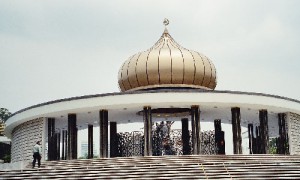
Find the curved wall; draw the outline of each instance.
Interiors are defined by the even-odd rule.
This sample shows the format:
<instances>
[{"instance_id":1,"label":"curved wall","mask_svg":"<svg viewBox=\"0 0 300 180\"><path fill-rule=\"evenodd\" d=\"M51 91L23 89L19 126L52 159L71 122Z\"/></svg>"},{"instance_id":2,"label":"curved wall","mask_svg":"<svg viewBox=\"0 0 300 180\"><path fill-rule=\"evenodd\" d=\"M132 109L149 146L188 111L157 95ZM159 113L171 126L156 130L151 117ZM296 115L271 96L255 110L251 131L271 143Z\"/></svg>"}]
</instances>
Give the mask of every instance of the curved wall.
<instances>
[{"instance_id":1,"label":"curved wall","mask_svg":"<svg viewBox=\"0 0 300 180\"><path fill-rule=\"evenodd\" d=\"M300 153L300 119L300 115L298 114L292 113L288 113L288 117L289 125L288 129L289 131L289 140L290 154L293 155L297 154L298 156Z\"/></svg>"},{"instance_id":2,"label":"curved wall","mask_svg":"<svg viewBox=\"0 0 300 180\"><path fill-rule=\"evenodd\" d=\"M43 145L44 123L44 118L39 118L37 119L31 120L24 123L20 125L15 128L14 129L12 133L12 141L11 158L12 156L11 162L27 161L31 161L32 159L32 149L34 145L35 145L37 141L41 141Z\"/></svg>"}]
</instances>

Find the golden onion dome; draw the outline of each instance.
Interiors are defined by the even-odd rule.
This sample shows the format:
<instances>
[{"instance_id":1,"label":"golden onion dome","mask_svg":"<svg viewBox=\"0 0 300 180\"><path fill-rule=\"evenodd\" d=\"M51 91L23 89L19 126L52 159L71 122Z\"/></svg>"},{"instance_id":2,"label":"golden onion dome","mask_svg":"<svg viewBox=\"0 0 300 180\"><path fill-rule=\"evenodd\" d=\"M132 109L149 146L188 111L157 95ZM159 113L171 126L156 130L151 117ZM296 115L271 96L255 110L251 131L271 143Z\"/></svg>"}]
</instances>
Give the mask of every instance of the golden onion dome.
<instances>
[{"instance_id":1,"label":"golden onion dome","mask_svg":"<svg viewBox=\"0 0 300 180\"><path fill-rule=\"evenodd\" d=\"M130 57L128 60L124 62L119 71L118 80L119 86L122 92L147 89L160 88L172 88L176 87L185 88L197 88L211 90L215 89L217 83L216 76L216 71L215 67L208 57L195 51L189 50L179 45L170 35L166 28L158 41L149 49L143 52L140 52Z\"/></svg>"}]
</instances>

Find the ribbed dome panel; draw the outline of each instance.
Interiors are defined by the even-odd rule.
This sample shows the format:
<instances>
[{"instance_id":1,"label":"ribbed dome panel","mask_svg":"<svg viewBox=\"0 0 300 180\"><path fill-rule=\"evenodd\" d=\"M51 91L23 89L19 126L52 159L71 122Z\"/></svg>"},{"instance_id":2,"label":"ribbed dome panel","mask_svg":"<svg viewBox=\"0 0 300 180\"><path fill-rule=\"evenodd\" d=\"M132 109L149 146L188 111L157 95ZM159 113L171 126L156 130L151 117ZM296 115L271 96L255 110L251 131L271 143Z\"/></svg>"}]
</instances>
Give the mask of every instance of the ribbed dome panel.
<instances>
[{"instance_id":1,"label":"ribbed dome panel","mask_svg":"<svg viewBox=\"0 0 300 180\"><path fill-rule=\"evenodd\" d=\"M136 69L136 73L137 79L139 83L139 86L147 86L148 84L147 67L147 63L149 52L142 52L137 61ZM123 90L126 91L126 90L127 89Z\"/></svg>"},{"instance_id":2,"label":"ribbed dome panel","mask_svg":"<svg viewBox=\"0 0 300 180\"><path fill-rule=\"evenodd\" d=\"M195 69L195 65L194 60L192 55L188 50L184 49L183 48L182 52L184 64L184 67L183 84L192 84L194 83Z\"/></svg>"},{"instance_id":3,"label":"ribbed dome panel","mask_svg":"<svg viewBox=\"0 0 300 180\"><path fill-rule=\"evenodd\" d=\"M128 75L129 83L131 87L131 88L135 88L139 86L137 79L136 72L136 67L137 61L140 55L140 53L139 53L135 55L134 56L128 64Z\"/></svg>"},{"instance_id":4,"label":"ribbed dome panel","mask_svg":"<svg viewBox=\"0 0 300 180\"><path fill-rule=\"evenodd\" d=\"M211 65L209 59L205 56L203 57L202 57L204 64L205 70L204 75L204 79L202 83L203 86L208 87L210 83L212 74L212 70Z\"/></svg>"},{"instance_id":5,"label":"ribbed dome panel","mask_svg":"<svg viewBox=\"0 0 300 180\"><path fill-rule=\"evenodd\" d=\"M203 79L204 75L205 67L204 69L204 64L202 59L197 52L193 51L190 51L194 59L195 65L195 73L194 84L202 84Z\"/></svg>"},{"instance_id":6,"label":"ribbed dome panel","mask_svg":"<svg viewBox=\"0 0 300 180\"><path fill-rule=\"evenodd\" d=\"M170 54L170 50L166 45L160 50L159 59L159 83L162 84L171 84L172 74L172 62Z\"/></svg>"},{"instance_id":7,"label":"ribbed dome panel","mask_svg":"<svg viewBox=\"0 0 300 180\"><path fill-rule=\"evenodd\" d=\"M183 83L184 67L183 69L184 65L182 54L180 50L176 48L173 48L171 52L172 66L172 83L177 84L181 84Z\"/></svg>"}]
</instances>

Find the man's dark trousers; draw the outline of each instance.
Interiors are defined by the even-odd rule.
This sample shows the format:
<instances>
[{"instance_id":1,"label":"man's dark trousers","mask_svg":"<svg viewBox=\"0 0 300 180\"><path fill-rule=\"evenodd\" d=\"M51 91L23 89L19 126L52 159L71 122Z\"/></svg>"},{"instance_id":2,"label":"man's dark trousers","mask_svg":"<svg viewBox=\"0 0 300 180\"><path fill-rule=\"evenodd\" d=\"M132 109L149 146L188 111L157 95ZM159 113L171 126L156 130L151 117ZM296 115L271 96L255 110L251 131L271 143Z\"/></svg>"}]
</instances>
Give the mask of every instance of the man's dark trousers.
<instances>
[{"instance_id":1,"label":"man's dark trousers","mask_svg":"<svg viewBox=\"0 0 300 180\"><path fill-rule=\"evenodd\" d=\"M38 160L38 167L40 168L41 163L40 160L41 162L41 157L39 153L37 152L36 151L33 155L34 161L33 159L32 168L36 167L35 166L36 160Z\"/></svg>"}]
</instances>

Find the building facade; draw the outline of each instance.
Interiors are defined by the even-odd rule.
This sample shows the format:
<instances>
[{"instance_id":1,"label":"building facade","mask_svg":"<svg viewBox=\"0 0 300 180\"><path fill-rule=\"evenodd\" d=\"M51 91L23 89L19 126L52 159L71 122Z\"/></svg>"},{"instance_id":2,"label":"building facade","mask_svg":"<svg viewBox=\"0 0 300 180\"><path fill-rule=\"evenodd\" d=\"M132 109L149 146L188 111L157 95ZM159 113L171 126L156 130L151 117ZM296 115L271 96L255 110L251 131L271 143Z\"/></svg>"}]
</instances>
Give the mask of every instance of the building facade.
<instances>
[{"instance_id":1,"label":"building facade","mask_svg":"<svg viewBox=\"0 0 300 180\"><path fill-rule=\"evenodd\" d=\"M145 51L137 53L124 62L119 71L119 85L121 92L91 95L63 99L47 102L29 107L14 113L6 122L5 134L12 139L12 162L31 160L31 149L37 140L42 140L44 155L48 160L65 159L74 159L79 158L80 138L87 142L89 159L93 157L94 148L98 148L100 157L113 157L122 155L121 148L131 142L131 151L129 155L142 155L147 156L167 154L171 142L173 147L181 150L177 155L205 153L204 149L210 147L216 148L208 151L218 154L269 154L274 145L271 140L275 138L276 153L283 154L300 154L300 134L298 130L300 126L300 101L274 95L244 92L214 90L217 84L217 71L211 60L203 54L182 47L172 38L166 28L158 41L152 47ZM127 125L127 131L136 131L137 124L141 125L135 135L121 133L119 127ZM170 134L176 123L180 139L170 140L176 136ZM166 127L166 135L160 135L161 130L159 124ZM157 146L160 142L163 151L158 153ZM210 131L214 133L204 133Z\"/></svg>"}]
</instances>

